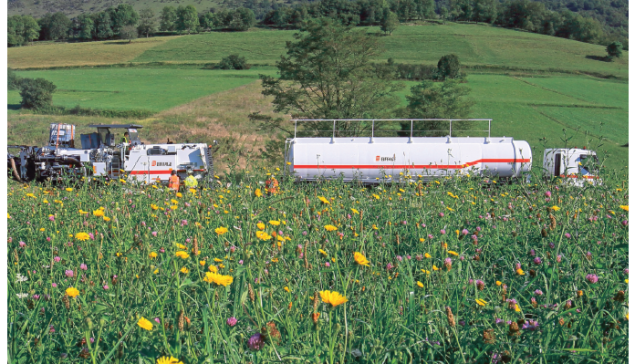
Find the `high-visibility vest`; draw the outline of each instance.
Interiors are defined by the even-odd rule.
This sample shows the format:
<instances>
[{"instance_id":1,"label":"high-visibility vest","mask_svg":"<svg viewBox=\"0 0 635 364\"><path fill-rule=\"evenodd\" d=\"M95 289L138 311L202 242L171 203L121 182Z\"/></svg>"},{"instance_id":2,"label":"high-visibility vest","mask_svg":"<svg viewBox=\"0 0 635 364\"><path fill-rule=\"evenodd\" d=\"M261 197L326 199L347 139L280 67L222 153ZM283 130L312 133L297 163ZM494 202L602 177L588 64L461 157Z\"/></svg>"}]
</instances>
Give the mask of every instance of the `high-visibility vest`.
<instances>
[{"instance_id":1,"label":"high-visibility vest","mask_svg":"<svg viewBox=\"0 0 635 364\"><path fill-rule=\"evenodd\" d=\"M169 188L177 191L179 190L180 180L178 176L179 175L174 175L169 178L169 182L168 186Z\"/></svg>"},{"instance_id":2,"label":"high-visibility vest","mask_svg":"<svg viewBox=\"0 0 635 364\"><path fill-rule=\"evenodd\" d=\"M277 194L278 192L278 181L275 179L268 179L265 183L265 191L270 194Z\"/></svg>"},{"instance_id":3,"label":"high-visibility vest","mask_svg":"<svg viewBox=\"0 0 635 364\"><path fill-rule=\"evenodd\" d=\"M184 184L186 187L191 188L195 187L198 185L198 181L197 180L194 176L190 175L185 179Z\"/></svg>"}]
</instances>

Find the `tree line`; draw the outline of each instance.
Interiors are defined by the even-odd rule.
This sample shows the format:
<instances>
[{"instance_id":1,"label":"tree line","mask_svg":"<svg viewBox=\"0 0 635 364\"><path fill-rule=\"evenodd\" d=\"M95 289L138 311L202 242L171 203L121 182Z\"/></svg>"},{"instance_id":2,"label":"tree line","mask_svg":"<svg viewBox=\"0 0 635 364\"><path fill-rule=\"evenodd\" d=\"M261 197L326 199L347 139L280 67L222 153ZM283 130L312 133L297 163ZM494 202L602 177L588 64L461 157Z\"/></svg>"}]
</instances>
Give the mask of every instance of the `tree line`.
<instances>
[{"instance_id":1,"label":"tree line","mask_svg":"<svg viewBox=\"0 0 635 364\"><path fill-rule=\"evenodd\" d=\"M28 15L15 15L8 18L8 46L20 46L35 40L58 40L71 39L83 41L118 39L126 39L130 40L142 36L148 37L159 31L167 32L192 33L197 33L205 31L226 29L236 31L244 31L255 25L256 19L252 10L244 8L199 13L194 6L165 6L159 14L148 8L137 12L131 5L123 3L100 12L82 14L71 19L61 12L47 14L43 17L37 20Z\"/></svg>"},{"instance_id":2,"label":"tree line","mask_svg":"<svg viewBox=\"0 0 635 364\"><path fill-rule=\"evenodd\" d=\"M527 0L506 0L502 2L498 0L446 0L436 2L432 0L323 0L319 2L283 7L269 11L263 18L262 23L271 27L282 28L299 29L304 21L314 18L327 17L340 20L344 25L376 25L393 30L396 26L395 22L404 22L416 20L444 20L492 24L508 28L515 28L537 33L567 38L590 43L608 44L615 40L619 40L627 46L627 37L605 33L602 23L592 17L582 15L566 8L558 10L548 10L543 2Z\"/></svg>"},{"instance_id":3,"label":"tree line","mask_svg":"<svg viewBox=\"0 0 635 364\"><path fill-rule=\"evenodd\" d=\"M595 5L572 6L580 12L573 12L570 7L556 7L543 0L409 0L324 0L286 6L264 0L249 0L240 8L219 10L212 8L200 13L193 5L183 6L165 6L159 14L150 9L144 9L138 12L130 5L125 3L100 12L83 14L71 19L61 12L46 15L36 20L30 16L9 16L8 27L8 46L18 46L34 40L51 40L70 39L83 40L131 39L140 36L149 36L159 31L165 32L196 33L213 30L246 31L259 21L261 25L283 29L300 29L308 19L329 18L340 21L343 25L362 26L380 25L385 33L392 33L400 23L416 20L460 21L491 24L591 43L607 44L618 40L628 50L628 32L623 29L624 21L612 9ZM619 7L623 0L614 0ZM576 4L578 0L570 2Z\"/></svg>"}]
</instances>

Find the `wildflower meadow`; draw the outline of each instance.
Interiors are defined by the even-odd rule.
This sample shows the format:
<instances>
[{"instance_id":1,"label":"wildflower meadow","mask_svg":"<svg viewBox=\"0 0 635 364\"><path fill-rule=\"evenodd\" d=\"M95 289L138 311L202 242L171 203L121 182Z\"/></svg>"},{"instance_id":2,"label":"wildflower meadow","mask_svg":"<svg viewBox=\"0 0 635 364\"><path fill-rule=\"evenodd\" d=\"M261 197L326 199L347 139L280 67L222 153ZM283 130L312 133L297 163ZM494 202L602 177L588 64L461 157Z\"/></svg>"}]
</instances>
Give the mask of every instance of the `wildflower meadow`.
<instances>
[{"instance_id":1,"label":"wildflower meadow","mask_svg":"<svg viewBox=\"0 0 635 364\"><path fill-rule=\"evenodd\" d=\"M216 179L211 185L176 193L158 185L136 186L125 180L60 186L11 184L8 190L8 356L15 363L366 363L626 363L628 356L628 189L625 176L604 175L602 185L579 187L539 179L511 184L475 177L448 177L425 183L362 185L332 181L299 184L283 178L278 193L269 194L264 185L270 171L261 168L238 178Z\"/></svg>"}]
</instances>

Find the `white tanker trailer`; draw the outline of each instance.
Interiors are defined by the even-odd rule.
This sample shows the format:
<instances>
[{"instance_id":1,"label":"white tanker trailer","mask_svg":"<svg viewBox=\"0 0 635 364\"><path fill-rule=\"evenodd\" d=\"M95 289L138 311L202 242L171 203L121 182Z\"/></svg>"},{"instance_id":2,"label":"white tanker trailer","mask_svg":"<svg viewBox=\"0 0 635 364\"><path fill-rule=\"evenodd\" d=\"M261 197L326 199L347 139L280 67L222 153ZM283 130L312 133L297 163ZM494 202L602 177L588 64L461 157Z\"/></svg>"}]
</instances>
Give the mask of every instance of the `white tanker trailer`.
<instances>
[{"instance_id":1,"label":"white tanker trailer","mask_svg":"<svg viewBox=\"0 0 635 364\"><path fill-rule=\"evenodd\" d=\"M321 179L336 179L341 178L345 181L358 181L363 183L394 182L405 182L409 180L418 180L429 181L440 177L466 175L502 178L506 179L528 177L532 167L532 153L530 145L526 142L509 137L491 137L488 126L488 137L453 137L451 133L451 123L455 121L487 121L491 126L491 119L450 120L450 135L443 137L413 137L412 123L419 121L430 121L435 119L390 120L411 123L411 135L407 137L375 137L374 121L358 119L342 121L359 121L371 123L370 137L336 137L335 125L337 120L333 120L333 133L331 137L317 137L301 138L297 137L297 122L321 120L294 120L296 126L294 138L288 139L285 151L285 173L295 177L296 181L315 181ZM596 155L593 151L579 150L578 155L589 154ZM546 159L544 164L554 170L553 164ZM571 157L571 163L575 163L576 157ZM577 179L575 174L566 176ZM586 181L595 181L586 177Z\"/></svg>"}]
</instances>

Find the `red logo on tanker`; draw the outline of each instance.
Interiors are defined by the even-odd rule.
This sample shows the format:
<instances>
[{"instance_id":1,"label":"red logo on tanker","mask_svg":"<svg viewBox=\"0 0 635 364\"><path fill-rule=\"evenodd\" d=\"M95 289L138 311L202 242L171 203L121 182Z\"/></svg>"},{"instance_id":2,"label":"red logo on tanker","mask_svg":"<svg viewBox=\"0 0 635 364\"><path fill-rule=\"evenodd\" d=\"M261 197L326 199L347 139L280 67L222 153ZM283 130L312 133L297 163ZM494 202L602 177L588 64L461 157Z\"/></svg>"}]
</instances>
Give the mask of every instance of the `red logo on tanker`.
<instances>
[{"instance_id":1,"label":"red logo on tanker","mask_svg":"<svg viewBox=\"0 0 635 364\"><path fill-rule=\"evenodd\" d=\"M156 166L156 161L152 161L152 166Z\"/></svg>"},{"instance_id":2,"label":"red logo on tanker","mask_svg":"<svg viewBox=\"0 0 635 364\"><path fill-rule=\"evenodd\" d=\"M387 162L385 161L391 162L395 162L396 160L396 155L391 156L393 157L386 157L376 156L376 162L382 161L383 162Z\"/></svg>"}]
</instances>

